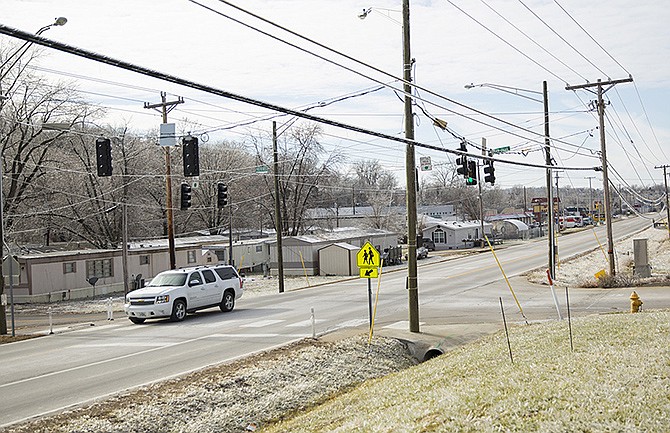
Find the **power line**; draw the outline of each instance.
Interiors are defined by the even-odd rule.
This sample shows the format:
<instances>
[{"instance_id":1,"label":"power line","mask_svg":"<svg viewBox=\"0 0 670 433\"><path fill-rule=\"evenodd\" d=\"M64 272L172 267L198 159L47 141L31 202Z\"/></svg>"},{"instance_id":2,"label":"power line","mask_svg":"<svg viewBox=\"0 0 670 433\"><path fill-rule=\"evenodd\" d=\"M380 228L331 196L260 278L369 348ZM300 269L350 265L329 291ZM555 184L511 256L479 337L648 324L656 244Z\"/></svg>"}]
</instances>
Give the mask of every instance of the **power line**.
<instances>
[{"instance_id":1,"label":"power line","mask_svg":"<svg viewBox=\"0 0 670 433\"><path fill-rule=\"evenodd\" d=\"M309 114L229 92L207 85L194 82L127 62L102 55L83 49L44 38L0 24L0 33L13 37L21 39L63 52L137 73L226 98L306 119L317 123L321 123L335 127L381 138L396 142L422 147L440 152L450 153L461 156L461 151L441 148L412 140L401 138ZM507 161L495 158L477 155L468 155L474 158L491 160L509 164L513 164L536 168L548 168L544 165ZM594 167L557 167L552 167L567 170L594 170Z\"/></svg>"},{"instance_id":2,"label":"power line","mask_svg":"<svg viewBox=\"0 0 670 433\"><path fill-rule=\"evenodd\" d=\"M601 73L605 76L609 78L609 75L604 72L587 57L578 50L569 42L564 38L545 21L535 12L522 1L524 0L518 0L523 6L550 30L566 44L571 48L585 60Z\"/></svg>"},{"instance_id":3,"label":"power line","mask_svg":"<svg viewBox=\"0 0 670 433\"><path fill-rule=\"evenodd\" d=\"M458 6L451 0L447 0L448 3L475 22L488 31L494 36L526 58L539 67L562 82L568 82L565 80L553 72L543 65L526 54L492 30L464 10Z\"/></svg>"},{"instance_id":4,"label":"power line","mask_svg":"<svg viewBox=\"0 0 670 433\"><path fill-rule=\"evenodd\" d=\"M633 75L629 71L610 54L601 44L597 42L593 36L564 8L557 0L554 0L554 2L586 35L599 47L618 65L629 75ZM589 80L584 80L587 81Z\"/></svg>"}]
</instances>

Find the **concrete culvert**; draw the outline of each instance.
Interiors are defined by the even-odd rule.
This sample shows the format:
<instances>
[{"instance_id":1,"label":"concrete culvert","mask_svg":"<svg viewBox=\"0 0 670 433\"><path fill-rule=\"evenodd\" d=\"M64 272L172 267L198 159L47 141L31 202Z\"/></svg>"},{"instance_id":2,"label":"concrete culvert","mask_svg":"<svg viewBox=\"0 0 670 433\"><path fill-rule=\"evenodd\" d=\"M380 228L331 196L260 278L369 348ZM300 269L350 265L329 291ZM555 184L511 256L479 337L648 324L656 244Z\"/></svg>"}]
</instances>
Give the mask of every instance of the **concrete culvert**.
<instances>
[{"instance_id":1,"label":"concrete culvert","mask_svg":"<svg viewBox=\"0 0 670 433\"><path fill-rule=\"evenodd\" d=\"M444 353L441 349L433 347L427 350L424 355L422 362L424 362L444 354Z\"/></svg>"},{"instance_id":2,"label":"concrete culvert","mask_svg":"<svg viewBox=\"0 0 670 433\"><path fill-rule=\"evenodd\" d=\"M436 346L434 341L430 342L422 340L413 340L405 339L401 341L403 341L407 344L409 349L412 356L416 361L420 363L424 362L441 355L445 353L438 345Z\"/></svg>"}]
</instances>

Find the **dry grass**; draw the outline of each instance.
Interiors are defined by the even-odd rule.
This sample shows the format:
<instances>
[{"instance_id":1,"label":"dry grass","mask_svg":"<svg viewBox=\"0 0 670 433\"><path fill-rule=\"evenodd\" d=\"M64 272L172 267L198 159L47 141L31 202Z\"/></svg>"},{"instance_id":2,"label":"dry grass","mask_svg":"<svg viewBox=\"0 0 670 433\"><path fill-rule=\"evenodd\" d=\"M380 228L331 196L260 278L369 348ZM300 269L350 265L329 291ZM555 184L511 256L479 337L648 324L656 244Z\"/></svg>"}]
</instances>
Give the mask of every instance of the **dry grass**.
<instances>
[{"instance_id":1,"label":"dry grass","mask_svg":"<svg viewBox=\"0 0 670 433\"><path fill-rule=\"evenodd\" d=\"M504 332L493 335L408 370L368 382L349 393L338 397L301 415L263 430L269 432L495 432L500 431L523 432L616 432L670 432L670 342L670 312L646 312L639 314L622 314L586 317L573 321L575 351L571 352L566 321L511 328L510 338L515 364L510 363Z\"/></svg>"}]
</instances>

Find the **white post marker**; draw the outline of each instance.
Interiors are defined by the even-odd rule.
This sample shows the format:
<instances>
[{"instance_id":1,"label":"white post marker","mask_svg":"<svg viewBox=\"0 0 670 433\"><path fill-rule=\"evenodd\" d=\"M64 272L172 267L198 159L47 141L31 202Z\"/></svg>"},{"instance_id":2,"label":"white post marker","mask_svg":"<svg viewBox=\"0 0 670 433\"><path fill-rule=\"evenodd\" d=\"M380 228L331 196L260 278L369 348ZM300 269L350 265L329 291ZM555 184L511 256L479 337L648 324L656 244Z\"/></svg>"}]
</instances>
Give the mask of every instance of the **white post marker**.
<instances>
[{"instance_id":1,"label":"white post marker","mask_svg":"<svg viewBox=\"0 0 670 433\"><path fill-rule=\"evenodd\" d=\"M554 301L558 316L559 320L563 320L561 315L557 298L553 285L553 281L551 278L549 269L546 270L548 271L546 271L553 300Z\"/></svg>"},{"instance_id":2,"label":"white post marker","mask_svg":"<svg viewBox=\"0 0 670 433\"><path fill-rule=\"evenodd\" d=\"M111 321L115 320L113 318L113 302L112 297L109 297L107 301L107 320Z\"/></svg>"},{"instance_id":3,"label":"white post marker","mask_svg":"<svg viewBox=\"0 0 670 433\"><path fill-rule=\"evenodd\" d=\"M51 335L54 334L53 329L52 309L52 308L53 307L48 307L49 324L50 328L49 334Z\"/></svg>"}]
</instances>

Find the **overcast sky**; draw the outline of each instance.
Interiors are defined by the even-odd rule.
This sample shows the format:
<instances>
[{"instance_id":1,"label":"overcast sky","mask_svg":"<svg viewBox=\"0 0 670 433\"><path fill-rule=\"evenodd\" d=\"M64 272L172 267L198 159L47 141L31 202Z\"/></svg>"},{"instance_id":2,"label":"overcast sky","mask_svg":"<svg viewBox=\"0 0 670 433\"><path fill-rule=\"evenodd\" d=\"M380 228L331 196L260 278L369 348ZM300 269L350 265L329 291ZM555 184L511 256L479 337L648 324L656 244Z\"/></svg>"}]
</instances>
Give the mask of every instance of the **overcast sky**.
<instances>
[{"instance_id":1,"label":"overcast sky","mask_svg":"<svg viewBox=\"0 0 670 433\"><path fill-rule=\"evenodd\" d=\"M612 168L611 182L650 186L662 183L662 171L653 167L668 163L670 132L667 102L670 97L670 10L660 2L648 0L557 0L412 0L411 5L411 44L415 81L421 88L418 102L430 116L446 120L451 131L477 145L486 137L489 149L510 146L511 152L500 156L504 160L543 165L542 138L542 104L487 87L463 88L466 83L490 83L541 92L543 80L548 81L551 128L556 165L567 167L598 166L599 136L597 116L587 108L596 95L584 90L566 91L565 86L632 76L636 82L619 84L607 92L607 154ZM213 87L290 108L301 108L376 88L380 82L401 88L393 78L402 76L401 0L378 0L373 3L350 0L233 0L238 6L390 74L379 73L275 28L216 0L117 0L111 3L86 0L2 0L1 24L32 32L61 15L68 19L67 25L50 29L42 36ZM73 81L91 102L108 108L109 124L126 124L138 131L157 130L160 114L143 108L143 102L159 103L161 90L184 97L186 102L170 113L170 120L214 142L221 139L242 140L250 133L268 133L272 127L269 120L230 129L223 129L269 114L264 110L46 49L33 66L51 79ZM392 89L387 88L310 110L311 114L403 137L403 103ZM343 150L351 160L373 157L404 179L404 145L327 126L323 140L327 149ZM504 188L516 185L542 186L545 182L545 170L496 163L497 184ZM416 107L416 140L447 149L457 149L459 140L434 126L428 117ZM587 176L596 176L595 185L601 182L601 174L591 171L560 171L560 186L588 187ZM455 156L417 147L417 159L429 155L436 166L453 160ZM526 129L520 130L452 103L450 99ZM300 47L293 47L231 20L227 15ZM356 17L369 6L373 10L364 20ZM302 50L308 50L335 63L330 63ZM17 42L0 35L0 43ZM280 125L291 118L278 117ZM470 144L471 153L481 152Z\"/></svg>"}]
</instances>

